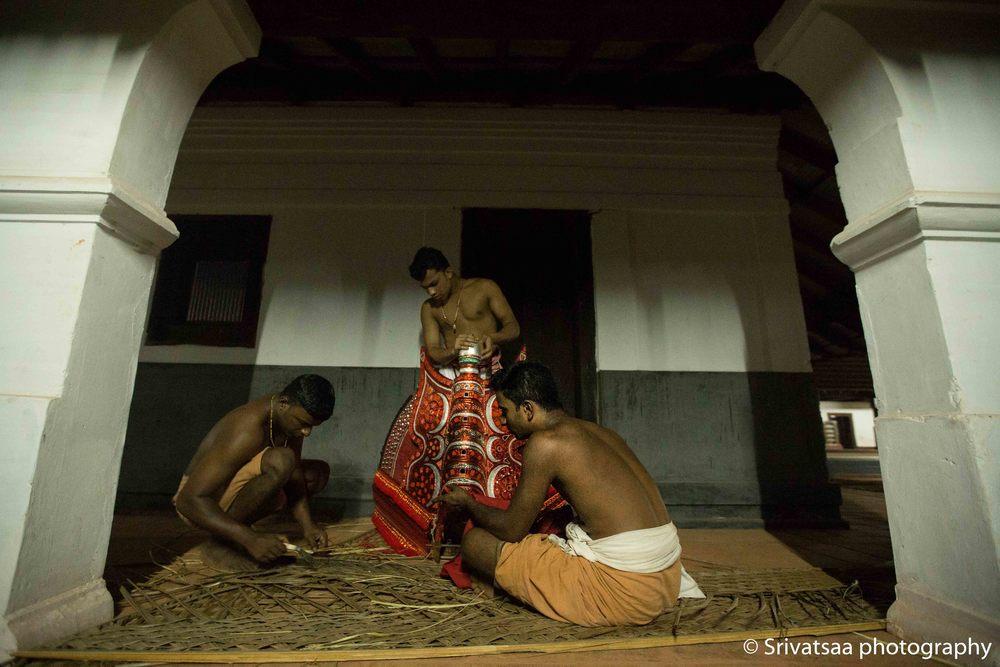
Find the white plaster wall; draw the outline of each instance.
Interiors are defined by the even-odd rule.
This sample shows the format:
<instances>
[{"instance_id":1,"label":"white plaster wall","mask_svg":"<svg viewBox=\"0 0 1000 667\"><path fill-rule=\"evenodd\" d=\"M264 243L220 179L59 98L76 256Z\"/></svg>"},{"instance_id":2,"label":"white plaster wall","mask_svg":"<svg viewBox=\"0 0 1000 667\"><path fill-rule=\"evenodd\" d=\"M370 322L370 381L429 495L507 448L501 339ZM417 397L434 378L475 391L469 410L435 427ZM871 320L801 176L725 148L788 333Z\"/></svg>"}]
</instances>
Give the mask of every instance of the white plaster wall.
<instances>
[{"instance_id":1,"label":"white plaster wall","mask_svg":"<svg viewBox=\"0 0 1000 667\"><path fill-rule=\"evenodd\" d=\"M182 146L167 206L172 213L271 214L273 219L258 345L252 352L193 346L146 346L140 359L164 362L408 367L417 361L421 293L405 271L415 249L424 243L439 246L458 266L462 207L519 207L593 210L598 365L605 370L809 371L808 351L787 223L787 209L776 168L777 119L716 114L452 109L403 109L338 107L323 109L205 109L196 113ZM621 268L635 278L623 282Z\"/></svg>"},{"instance_id":2,"label":"white plaster wall","mask_svg":"<svg viewBox=\"0 0 1000 667\"><path fill-rule=\"evenodd\" d=\"M820 401L820 412L823 421L828 421L830 413L846 413L851 415L856 443L859 448L876 448L874 421L875 417L873 408L869 404L861 402Z\"/></svg>"},{"instance_id":3,"label":"white plaster wall","mask_svg":"<svg viewBox=\"0 0 1000 667\"><path fill-rule=\"evenodd\" d=\"M256 349L197 346L145 346L139 358L144 362L370 367L407 367L417 365L420 332L419 309L425 294L409 276L407 268L416 249L424 244L437 247L458 266L460 258L460 210L443 208L373 208L353 207L318 210L282 210L273 214Z\"/></svg>"},{"instance_id":4,"label":"white plaster wall","mask_svg":"<svg viewBox=\"0 0 1000 667\"><path fill-rule=\"evenodd\" d=\"M811 369L787 223L781 216L739 219L719 213L702 215L635 211L602 211L594 217L593 232L598 364L602 370L709 371L728 372L761 371L807 372Z\"/></svg>"},{"instance_id":5,"label":"white plaster wall","mask_svg":"<svg viewBox=\"0 0 1000 667\"><path fill-rule=\"evenodd\" d=\"M257 363L268 365L385 366L398 368L417 364L420 328L419 306L425 296L417 283L410 278L407 269L416 248L426 244L440 248L457 266L459 262L460 211L452 209L337 209L322 213L304 211L281 213L272 229L265 284Z\"/></svg>"}]
</instances>

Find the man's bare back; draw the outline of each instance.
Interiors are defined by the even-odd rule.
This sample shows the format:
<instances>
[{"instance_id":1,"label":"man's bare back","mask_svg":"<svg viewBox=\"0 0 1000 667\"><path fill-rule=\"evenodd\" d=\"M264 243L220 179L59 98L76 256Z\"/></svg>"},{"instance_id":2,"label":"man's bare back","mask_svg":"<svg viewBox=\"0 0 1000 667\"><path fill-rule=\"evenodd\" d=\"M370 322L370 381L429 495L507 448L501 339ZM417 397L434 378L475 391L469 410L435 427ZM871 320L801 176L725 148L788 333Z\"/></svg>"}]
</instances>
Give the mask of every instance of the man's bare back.
<instances>
[{"instance_id":1,"label":"man's bare back","mask_svg":"<svg viewBox=\"0 0 1000 667\"><path fill-rule=\"evenodd\" d=\"M591 538L598 539L630 531L657 527L670 523L670 517L654 481L621 437L609 429L566 415L559 403L554 380L548 370L538 364L522 363L509 370L518 376L523 387L530 387L540 398L523 400L506 392L519 391L505 386L506 378L501 378L496 385L497 397L505 425L520 438L526 438L521 476L513 498L505 511L478 504L462 488L454 488L438 498L447 504L464 508L471 513L476 524L494 537L482 541L483 551L479 554L474 544L470 561L487 573L495 562L495 541L517 542L526 536L552 484L570 503ZM463 558L467 552L463 541Z\"/></svg>"},{"instance_id":2,"label":"man's bare back","mask_svg":"<svg viewBox=\"0 0 1000 667\"><path fill-rule=\"evenodd\" d=\"M567 416L548 430L532 434L525 448L545 448L555 474L552 484L570 503L578 515L580 523L592 538L599 539L623 532L656 527L670 522L670 517L656 484L623 439L612 431L593 423Z\"/></svg>"},{"instance_id":3,"label":"man's bare back","mask_svg":"<svg viewBox=\"0 0 1000 667\"><path fill-rule=\"evenodd\" d=\"M190 476L193 471L199 467L206 456L211 457L213 451L226 447L227 443L240 440L246 443L246 452L251 455L247 460L267 447L267 414L269 397L262 397L234 409L222 417L203 438L185 471L185 476ZM230 479L221 479L210 494L217 499L221 495ZM247 462L242 460L241 465Z\"/></svg>"}]
</instances>

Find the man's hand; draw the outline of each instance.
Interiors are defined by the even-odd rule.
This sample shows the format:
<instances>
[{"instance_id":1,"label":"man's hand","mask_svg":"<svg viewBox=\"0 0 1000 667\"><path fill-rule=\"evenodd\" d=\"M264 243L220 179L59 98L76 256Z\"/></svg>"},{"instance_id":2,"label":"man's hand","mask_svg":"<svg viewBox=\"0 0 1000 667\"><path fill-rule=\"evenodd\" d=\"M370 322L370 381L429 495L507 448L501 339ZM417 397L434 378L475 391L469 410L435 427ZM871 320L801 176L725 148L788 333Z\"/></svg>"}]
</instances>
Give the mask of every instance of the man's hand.
<instances>
[{"instance_id":1,"label":"man's hand","mask_svg":"<svg viewBox=\"0 0 1000 667\"><path fill-rule=\"evenodd\" d=\"M261 533L253 536L246 541L243 546L252 557L259 562L266 563L286 555L286 550L285 543L288 542L287 538L281 535L273 534L265 534Z\"/></svg>"},{"instance_id":2,"label":"man's hand","mask_svg":"<svg viewBox=\"0 0 1000 667\"><path fill-rule=\"evenodd\" d=\"M494 344L492 339L488 334L482 338L481 345L481 352L483 358L491 358L494 348Z\"/></svg>"},{"instance_id":3,"label":"man's hand","mask_svg":"<svg viewBox=\"0 0 1000 667\"><path fill-rule=\"evenodd\" d=\"M476 334L463 333L456 336L453 350L455 354L458 354L461 350L469 347L473 347L479 344L480 339Z\"/></svg>"},{"instance_id":4,"label":"man's hand","mask_svg":"<svg viewBox=\"0 0 1000 667\"><path fill-rule=\"evenodd\" d=\"M449 507L466 508L475 501L471 495L461 486L456 485L445 488L444 492L431 500L429 504L434 505L438 503L443 503Z\"/></svg>"},{"instance_id":5,"label":"man's hand","mask_svg":"<svg viewBox=\"0 0 1000 667\"><path fill-rule=\"evenodd\" d=\"M328 537L326 532L324 529L313 524L313 525L304 528L303 531L305 540L309 546L309 548L316 549L323 548L329 546Z\"/></svg>"}]
</instances>

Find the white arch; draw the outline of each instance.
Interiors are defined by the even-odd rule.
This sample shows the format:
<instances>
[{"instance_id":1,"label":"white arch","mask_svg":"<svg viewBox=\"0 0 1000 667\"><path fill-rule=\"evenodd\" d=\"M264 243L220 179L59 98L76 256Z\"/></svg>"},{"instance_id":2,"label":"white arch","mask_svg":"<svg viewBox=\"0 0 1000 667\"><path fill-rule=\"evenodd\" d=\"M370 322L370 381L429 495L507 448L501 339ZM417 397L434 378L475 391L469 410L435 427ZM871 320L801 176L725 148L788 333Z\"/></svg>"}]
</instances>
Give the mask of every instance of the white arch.
<instances>
[{"instance_id":1,"label":"white arch","mask_svg":"<svg viewBox=\"0 0 1000 667\"><path fill-rule=\"evenodd\" d=\"M0 310L0 436L4 441L0 479L0 612L0 660L12 649L50 642L111 617L113 605L101 578L108 544L122 446L156 254L178 234L162 210L186 122L206 85L224 68L256 53L261 33L243 0L168 0L151 3L105 0L82 3L36 1L7 3L0 38L0 218Z\"/></svg>"},{"instance_id":2,"label":"white arch","mask_svg":"<svg viewBox=\"0 0 1000 667\"><path fill-rule=\"evenodd\" d=\"M1000 326L1000 64L1000 5L974 2L906 2L894 0L789 0L755 44L759 64L794 81L813 101L830 130L839 159L837 175L849 225L832 242L834 253L854 270L879 411L876 427L897 575L897 599L889 614L890 627L905 637L938 640L990 639L1000 635L1000 461L984 452L996 450L996 421L1000 416L1000 354L995 335Z\"/></svg>"}]
</instances>

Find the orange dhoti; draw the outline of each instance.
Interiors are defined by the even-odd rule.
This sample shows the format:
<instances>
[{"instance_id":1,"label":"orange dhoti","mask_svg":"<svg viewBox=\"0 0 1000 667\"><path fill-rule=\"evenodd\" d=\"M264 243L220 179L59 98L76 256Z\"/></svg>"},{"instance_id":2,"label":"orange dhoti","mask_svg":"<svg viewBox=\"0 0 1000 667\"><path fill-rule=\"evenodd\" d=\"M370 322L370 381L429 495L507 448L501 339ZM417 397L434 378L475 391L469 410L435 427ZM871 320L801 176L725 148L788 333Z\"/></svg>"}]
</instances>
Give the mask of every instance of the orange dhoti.
<instances>
[{"instance_id":1,"label":"orange dhoti","mask_svg":"<svg viewBox=\"0 0 1000 667\"><path fill-rule=\"evenodd\" d=\"M679 559L662 571L650 573L627 572L566 552L546 535L530 534L519 542L503 544L495 572L495 582L508 593L531 606L549 618L583 626L642 625L649 623L676 603L681 585L682 567Z\"/></svg>"},{"instance_id":2,"label":"orange dhoti","mask_svg":"<svg viewBox=\"0 0 1000 667\"><path fill-rule=\"evenodd\" d=\"M265 448L240 468L229 483L219 499L219 505L224 512L229 510L238 494L246 484L262 474L262 461L265 454L270 448ZM287 499L284 490L279 490L271 500L269 504L265 509L267 514L279 511L287 505ZM185 474L181 480L172 500L176 510L178 496L187 483L189 477ZM186 524L193 526L192 522L177 510L178 515Z\"/></svg>"}]
</instances>

